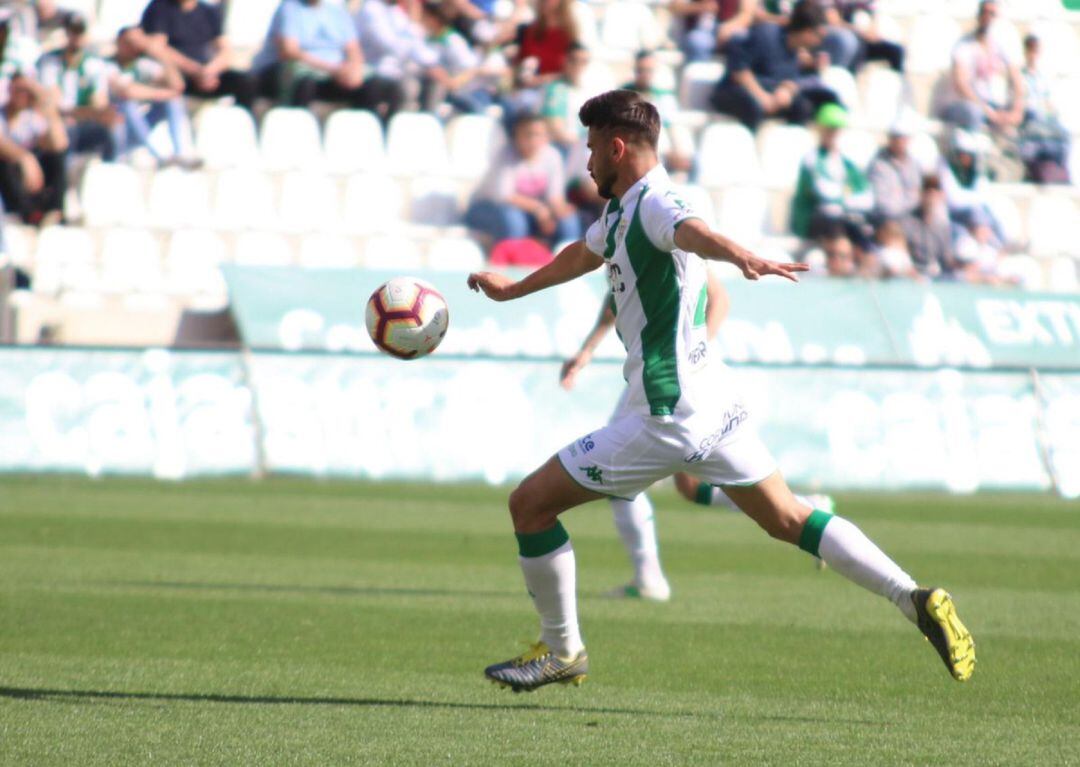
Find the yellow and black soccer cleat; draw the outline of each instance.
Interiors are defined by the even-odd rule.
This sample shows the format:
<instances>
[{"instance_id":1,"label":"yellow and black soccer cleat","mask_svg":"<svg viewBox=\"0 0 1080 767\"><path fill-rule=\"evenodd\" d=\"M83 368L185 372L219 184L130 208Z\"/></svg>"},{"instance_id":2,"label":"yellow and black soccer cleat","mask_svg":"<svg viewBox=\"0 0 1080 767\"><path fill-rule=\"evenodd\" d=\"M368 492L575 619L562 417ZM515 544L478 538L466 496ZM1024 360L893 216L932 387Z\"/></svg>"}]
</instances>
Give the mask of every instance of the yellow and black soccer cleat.
<instances>
[{"instance_id":1,"label":"yellow and black soccer cleat","mask_svg":"<svg viewBox=\"0 0 1080 767\"><path fill-rule=\"evenodd\" d=\"M545 643L538 642L530 646L529 650L517 657L488 667L484 673L487 678L502 687L509 687L515 692L531 691L548 684L555 683L579 685L585 681L588 670L588 657L584 648L573 658L560 658L551 651Z\"/></svg>"},{"instance_id":2,"label":"yellow and black soccer cleat","mask_svg":"<svg viewBox=\"0 0 1080 767\"><path fill-rule=\"evenodd\" d=\"M976 661L974 640L970 633L958 617L955 605L950 595L940 587L932 589L916 589L912 594L918 621L918 627L937 651L954 679L962 682L970 679L974 671Z\"/></svg>"}]
</instances>

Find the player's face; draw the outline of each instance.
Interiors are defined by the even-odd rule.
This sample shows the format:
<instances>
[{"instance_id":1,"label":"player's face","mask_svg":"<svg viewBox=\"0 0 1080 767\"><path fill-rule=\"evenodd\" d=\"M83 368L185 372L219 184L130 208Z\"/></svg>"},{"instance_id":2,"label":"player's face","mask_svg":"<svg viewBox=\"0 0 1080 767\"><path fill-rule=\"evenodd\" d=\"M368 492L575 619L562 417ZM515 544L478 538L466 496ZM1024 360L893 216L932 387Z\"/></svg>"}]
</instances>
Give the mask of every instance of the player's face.
<instances>
[{"instance_id":1,"label":"player's face","mask_svg":"<svg viewBox=\"0 0 1080 767\"><path fill-rule=\"evenodd\" d=\"M614 155L615 151L614 143L615 139L597 132L590 128L588 134L588 146L590 153L587 168L597 186L598 194L604 199L611 199L614 195L612 188L617 178Z\"/></svg>"}]
</instances>

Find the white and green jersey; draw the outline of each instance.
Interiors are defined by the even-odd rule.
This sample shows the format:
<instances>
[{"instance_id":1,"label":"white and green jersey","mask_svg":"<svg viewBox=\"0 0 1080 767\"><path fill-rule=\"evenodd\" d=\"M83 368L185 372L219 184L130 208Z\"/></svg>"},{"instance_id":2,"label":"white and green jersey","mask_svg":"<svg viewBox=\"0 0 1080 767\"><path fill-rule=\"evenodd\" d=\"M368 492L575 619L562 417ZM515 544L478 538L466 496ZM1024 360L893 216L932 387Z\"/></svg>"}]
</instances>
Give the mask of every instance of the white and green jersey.
<instances>
[{"instance_id":1,"label":"white and green jersey","mask_svg":"<svg viewBox=\"0 0 1080 767\"><path fill-rule=\"evenodd\" d=\"M610 200L601 217L586 231L586 248L605 259L618 332L628 354L623 370L628 386L626 409L659 417L677 417L694 413L717 396L715 376L704 374L711 357L706 332L706 266L698 256L678 249L674 241L676 229L686 220L698 217L675 191L664 168L658 165L630 188L619 200Z\"/></svg>"}]
</instances>

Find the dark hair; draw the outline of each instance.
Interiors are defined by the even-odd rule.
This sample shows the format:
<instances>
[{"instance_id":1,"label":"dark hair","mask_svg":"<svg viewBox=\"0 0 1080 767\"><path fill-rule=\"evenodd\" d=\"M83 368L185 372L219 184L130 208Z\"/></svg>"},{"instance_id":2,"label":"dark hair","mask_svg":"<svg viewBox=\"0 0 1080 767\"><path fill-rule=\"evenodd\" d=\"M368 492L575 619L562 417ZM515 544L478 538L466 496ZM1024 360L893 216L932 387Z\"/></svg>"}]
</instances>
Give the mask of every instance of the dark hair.
<instances>
[{"instance_id":1,"label":"dark hair","mask_svg":"<svg viewBox=\"0 0 1080 767\"><path fill-rule=\"evenodd\" d=\"M517 115L512 121L511 134L516 133L520 128L537 122L546 124L545 118L538 113L529 111L525 111Z\"/></svg>"},{"instance_id":2,"label":"dark hair","mask_svg":"<svg viewBox=\"0 0 1080 767\"><path fill-rule=\"evenodd\" d=\"M611 131L627 141L645 142L655 150L658 143L660 127L660 118L655 106L644 99L636 91L620 89L608 91L593 97L585 102L579 111L579 119L586 128L592 128L599 131Z\"/></svg>"},{"instance_id":3,"label":"dark hair","mask_svg":"<svg viewBox=\"0 0 1080 767\"><path fill-rule=\"evenodd\" d=\"M987 5L999 5L998 0L981 0L978 7L978 15L982 15Z\"/></svg>"},{"instance_id":4,"label":"dark hair","mask_svg":"<svg viewBox=\"0 0 1080 767\"><path fill-rule=\"evenodd\" d=\"M922 191L937 191L941 190L941 182L939 176L930 174L931 175L925 175L922 180Z\"/></svg>"},{"instance_id":5,"label":"dark hair","mask_svg":"<svg viewBox=\"0 0 1080 767\"><path fill-rule=\"evenodd\" d=\"M653 50L649 49L640 49L635 55L635 63L639 63L645 59L651 58L655 55Z\"/></svg>"},{"instance_id":6,"label":"dark hair","mask_svg":"<svg viewBox=\"0 0 1080 767\"><path fill-rule=\"evenodd\" d=\"M1023 41L1023 45L1025 49L1030 49L1039 46L1040 39L1037 35L1033 34L1028 34Z\"/></svg>"},{"instance_id":7,"label":"dark hair","mask_svg":"<svg viewBox=\"0 0 1080 767\"><path fill-rule=\"evenodd\" d=\"M792 9L786 29L787 33L795 33L822 27L826 21L823 9L815 0L799 0Z\"/></svg>"}]
</instances>

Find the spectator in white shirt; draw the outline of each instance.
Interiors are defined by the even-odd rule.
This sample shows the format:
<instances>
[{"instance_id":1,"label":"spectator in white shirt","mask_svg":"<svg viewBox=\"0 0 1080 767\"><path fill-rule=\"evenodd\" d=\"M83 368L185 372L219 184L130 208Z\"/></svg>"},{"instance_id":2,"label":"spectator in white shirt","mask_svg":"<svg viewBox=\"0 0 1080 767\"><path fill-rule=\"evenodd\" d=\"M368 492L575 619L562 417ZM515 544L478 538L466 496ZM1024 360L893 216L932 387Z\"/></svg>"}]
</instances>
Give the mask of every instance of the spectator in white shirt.
<instances>
[{"instance_id":1,"label":"spectator in white shirt","mask_svg":"<svg viewBox=\"0 0 1080 767\"><path fill-rule=\"evenodd\" d=\"M60 218L65 188L65 157L69 144L67 132L53 93L28 77L20 74L11 78L8 102L0 110L0 193L7 209L20 215L23 220L32 224L49 223L49 218Z\"/></svg>"}]
</instances>

